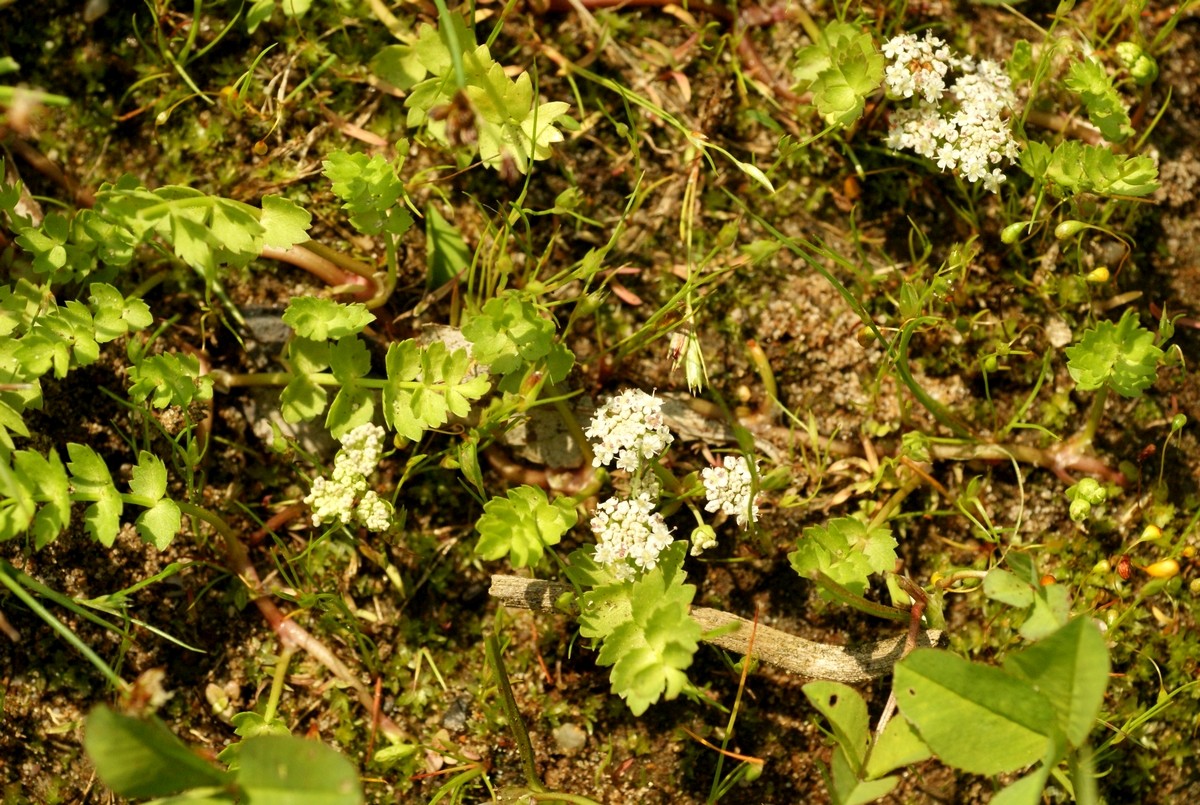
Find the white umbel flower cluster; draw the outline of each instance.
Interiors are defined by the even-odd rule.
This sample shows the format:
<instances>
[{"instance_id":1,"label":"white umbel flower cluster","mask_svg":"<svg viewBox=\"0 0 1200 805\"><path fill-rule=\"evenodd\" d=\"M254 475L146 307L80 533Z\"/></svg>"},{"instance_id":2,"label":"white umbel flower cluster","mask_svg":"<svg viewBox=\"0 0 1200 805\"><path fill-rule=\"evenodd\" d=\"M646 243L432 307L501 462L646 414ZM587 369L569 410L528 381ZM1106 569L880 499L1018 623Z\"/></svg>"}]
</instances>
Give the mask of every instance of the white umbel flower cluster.
<instances>
[{"instance_id":1,"label":"white umbel flower cluster","mask_svg":"<svg viewBox=\"0 0 1200 805\"><path fill-rule=\"evenodd\" d=\"M368 477L375 471L382 453L382 447L385 431L380 427L365 423L340 436L342 447L335 458L334 468L329 478L319 477L314 480L309 494L303 500L311 508L313 526L319 526L328 521L348 525L355 523L373 531L385 531L391 526L393 513L390 504L368 488Z\"/></svg>"},{"instance_id":2,"label":"white umbel flower cluster","mask_svg":"<svg viewBox=\"0 0 1200 805\"><path fill-rule=\"evenodd\" d=\"M663 400L636 389L631 389L611 398L595 412L585 435L594 445L594 466L599 467L615 462L617 468L635 473L643 460L649 460L661 455L672 442L673 437L664 421L661 410Z\"/></svg>"},{"instance_id":3,"label":"white umbel flower cluster","mask_svg":"<svg viewBox=\"0 0 1200 805\"><path fill-rule=\"evenodd\" d=\"M882 49L889 62L885 75L885 85L892 98L917 98L916 107L894 112L885 144L894 150L907 149L936 162L941 171L955 171L969 182L982 182L987 191L996 192L1006 177L999 167L1002 162L1016 160L1020 150L1013 137L1005 115L1016 103L1010 80L1001 66L994 61L954 56L944 41L927 32L922 40L911 34L901 34L885 44ZM952 71L960 75L948 88L946 77Z\"/></svg>"},{"instance_id":4,"label":"white umbel flower cluster","mask_svg":"<svg viewBox=\"0 0 1200 805\"><path fill-rule=\"evenodd\" d=\"M751 521L756 523L759 511L757 505L754 501L753 478L746 458L742 456L725 456L722 465L701 470L701 479L706 493L707 503L705 509L709 512L722 511L727 514L735 516L740 527L745 529Z\"/></svg>"},{"instance_id":5,"label":"white umbel flower cluster","mask_svg":"<svg viewBox=\"0 0 1200 805\"><path fill-rule=\"evenodd\" d=\"M620 582L633 578L634 570L628 560L642 570L651 570L656 567L659 554L672 543L671 533L661 515L653 510L656 504L647 494L627 499L611 498L600 503L590 522L590 526L598 541L594 557L597 563L608 567Z\"/></svg>"}]
</instances>

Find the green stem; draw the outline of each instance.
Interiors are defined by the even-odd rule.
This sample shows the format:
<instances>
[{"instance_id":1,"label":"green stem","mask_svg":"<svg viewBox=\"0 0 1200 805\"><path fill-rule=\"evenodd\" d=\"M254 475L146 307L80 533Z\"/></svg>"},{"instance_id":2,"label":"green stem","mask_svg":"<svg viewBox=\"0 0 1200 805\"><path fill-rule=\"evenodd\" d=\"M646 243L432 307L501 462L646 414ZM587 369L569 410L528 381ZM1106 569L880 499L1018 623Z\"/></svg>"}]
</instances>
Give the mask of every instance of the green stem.
<instances>
[{"instance_id":1,"label":"green stem","mask_svg":"<svg viewBox=\"0 0 1200 805\"><path fill-rule=\"evenodd\" d=\"M6 562L0 561L0 583L7 587L12 593L79 652L118 690L124 692L129 687L112 668L64 624L44 607L20 584L9 575L8 571L12 567Z\"/></svg>"},{"instance_id":2,"label":"green stem","mask_svg":"<svg viewBox=\"0 0 1200 805\"><path fill-rule=\"evenodd\" d=\"M973 439L967 429L956 421L949 411L925 391L914 379L908 369L907 349L910 339L917 326L937 321L928 317L919 317L907 323L901 333L894 365L902 381L918 401L940 423L951 430L956 436L966 439Z\"/></svg>"},{"instance_id":3,"label":"green stem","mask_svg":"<svg viewBox=\"0 0 1200 805\"><path fill-rule=\"evenodd\" d=\"M282 694L286 677L286 671L295 650L290 647L286 647L278 658L268 699L264 709L263 717L264 721L269 723L275 717Z\"/></svg>"},{"instance_id":4,"label":"green stem","mask_svg":"<svg viewBox=\"0 0 1200 805\"><path fill-rule=\"evenodd\" d=\"M515 739L522 762L527 785L534 792L545 794L546 790L539 778L535 767L533 751L529 736L517 707L505 668L502 661L501 649L498 637L493 633L487 636L486 642L488 657L497 678L503 706Z\"/></svg>"},{"instance_id":5,"label":"green stem","mask_svg":"<svg viewBox=\"0 0 1200 805\"><path fill-rule=\"evenodd\" d=\"M95 614L69 597L62 594L4 562L0 559L0 570L10 575L13 580L28 590L41 597L48 599L103 628L110 630L125 639L133 638L125 629Z\"/></svg>"},{"instance_id":6,"label":"green stem","mask_svg":"<svg viewBox=\"0 0 1200 805\"><path fill-rule=\"evenodd\" d=\"M875 514L865 528L870 531L883 525L892 514L901 504L906 497L920 485L920 478L913 477L894 492L891 496Z\"/></svg>"},{"instance_id":7,"label":"green stem","mask_svg":"<svg viewBox=\"0 0 1200 805\"><path fill-rule=\"evenodd\" d=\"M1110 387L1104 385L1096 392L1086 425L1080 436L1082 446L1090 446L1097 431L1103 415Z\"/></svg>"}]
</instances>

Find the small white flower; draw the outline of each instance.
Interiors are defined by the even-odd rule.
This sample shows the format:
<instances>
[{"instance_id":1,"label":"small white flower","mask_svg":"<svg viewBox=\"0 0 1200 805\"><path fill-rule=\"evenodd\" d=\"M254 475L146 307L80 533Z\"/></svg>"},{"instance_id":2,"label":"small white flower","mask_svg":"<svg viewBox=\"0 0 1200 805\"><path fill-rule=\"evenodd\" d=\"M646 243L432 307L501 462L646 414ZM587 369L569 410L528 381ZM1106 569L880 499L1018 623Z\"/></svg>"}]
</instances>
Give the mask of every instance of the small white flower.
<instances>
[{"instance_id":1,"label":"small white flower","mask_svg":"<svg viewBox=\"0 0 1200 805\"><path fill-rule=\"evenodd\" d=\"M709 468L700 471L708 502L705 508L710 512L722 511L729 515L736 516L738 524L743 530L751 522L757 522L759 510L754 500L753 481L747 460L741 456L725 456L721 466Z\"/></svg>"},{"instance_id":2,"label":"small white flower","mask_svg":"<svg viewBox=\"0 0 1200 805\"><path fill-rule=\"evenodd\" d=\"M617 468L636 473L642 461L654 459L663 453L674 440L661 414L662 400L637 389L631 389L611 398L596 411L585 434L594 444L594 466L599 467L615 462Z\"/></svg>"},{"instance_id":3,"label":"small white flower","mask_svg":"<svg viewBox=\"0 0 1200 805\"><path fill-rule=\"evenodd\" d=\"M661 515L653 511L654 503L645 496L625 500L610 498L599 504L589 524L598 539L594 557L596 562L609 568L620 581L632 577L633 573L629 560L641 570L652 570L657 564L658 555L672 542L670 531Z\"/></svg>"},{"instance_id":4,"label":"small white flower","mask_svg":"<svg viewBox=\"0 0 1200 805\"><path fill-rule=\"evenodd\" d=\"M926 33L922 40L911 34L901 34L884 45L883 52L889 61L885 71L885 83L892 98L916 98L915 108L897 110L891 117L891 127L883 143L893 150L910 150L923 157L935 160L940 171L955 171L969 182L983 182L986 189L996 192L1004 178L994 166L1018 159L1020 150L1008 125L1007 112L1017 105L1009 77L997 62L953 55L944 41ZM946 78L953 70L958 76L947 89Z\"/></svg>"}]
</instances>

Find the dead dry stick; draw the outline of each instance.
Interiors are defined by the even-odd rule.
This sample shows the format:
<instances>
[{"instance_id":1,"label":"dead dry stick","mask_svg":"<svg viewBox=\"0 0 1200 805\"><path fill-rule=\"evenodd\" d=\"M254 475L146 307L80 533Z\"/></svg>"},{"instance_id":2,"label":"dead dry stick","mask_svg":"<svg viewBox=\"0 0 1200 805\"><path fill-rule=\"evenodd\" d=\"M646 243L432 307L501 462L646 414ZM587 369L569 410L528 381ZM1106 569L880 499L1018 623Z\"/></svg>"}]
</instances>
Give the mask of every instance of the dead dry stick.
<instances>
[{"instance_id":1,"label":"dead dry stick","mask_svg":"<svg viewBox=\"0 0 1200 805\"><path fill-rule=\"evenodd\" d=\"M802 677L848 683L858 683L888 675L905 652L905 645L909 638L908 634L856 647L846 647L813 642L723 611L704 607L692 607L691 616L708 634L720 629L720 634L702 638L705 642L743 655L747 653L750 636L754 632L753 657ZM572 592L570 585L511 576L493 575L489 594L506 606L544 612L556 612L555 602L562 594ZM941 630L926 630L917 634L917 646L933 647L941 640Z\"/></svg>"}]
</instances>

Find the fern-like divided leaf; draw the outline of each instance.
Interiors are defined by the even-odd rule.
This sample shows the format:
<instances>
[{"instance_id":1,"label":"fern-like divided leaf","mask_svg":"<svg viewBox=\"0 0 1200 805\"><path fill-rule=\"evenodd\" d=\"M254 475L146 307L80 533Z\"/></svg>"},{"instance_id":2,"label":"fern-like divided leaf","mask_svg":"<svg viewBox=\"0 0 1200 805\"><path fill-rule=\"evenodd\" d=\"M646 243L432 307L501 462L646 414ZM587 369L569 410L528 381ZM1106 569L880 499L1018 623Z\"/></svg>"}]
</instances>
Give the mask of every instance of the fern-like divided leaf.
<instances>
[{"instance_id":1,"label":"fern-like divided leaf","mask_svg":"<svg viewBox=\"0 0 1200 805\"><path fill-rule=\"evenodd\" d=\"M689 614L696 587L684 583L682 568L687 542L678 540L660 554L658 566L635 581L599 587L584 595L581 602L580 631L583 636L603 641L597 661L602 666L612 666L610 678L614 692L624 698L634 715L640 715L661 698L674 699L688 684L686 672L698 647L702 630Z\"/></svg>"},{"instance_id":2,"label":"fern-like divided leaf","mask_svg":"<svg viewBox=\"0 0 1200 805\"><path fill-rule=\"evenodd\" d=\"M515 567L535 566L541 560L545 548L558 544L565 533L575 525L577 517L573 503L570 499L560 498L551 504L541 487L523 486L508 491L506 498L493 498L485 506L477 525L480 536L475 551L486 560L495 561L507 555Z\"/></svg>"},{"instance_id":3,"label":"fern-like divided leaf","mask_svg":"<svg viewBox=\"0 0 1200 805\"><path fill-rule=\"evenodd\" d=\"M1159 188L1157 166L1150 157L1142 156L1126 157L1115 154L1106 147L1086 145L1068 139L1051 150L1045 143L1029 141L1020 158L1020 165L1027 174L1040 181L1047 182L1056 195L1086 193L1111 196L1147 196Z\"/></svg>"},{"instance_id":4,"label":"fern-like divided leaf","mask_svg":"<svg viewBox=\"0 0 1200 805\"><path fill-rule=\"evenodd\" d=\"M143 358L129 368L129 374L132 384L129 389L130 398L138 402L149 399L154 407L161 409L171 405L186 407L195 401L206 401L212 399L212 377L200 374L199 362L196 356L184 354L165 353Z\"/></svg>"}]
</instances>

